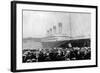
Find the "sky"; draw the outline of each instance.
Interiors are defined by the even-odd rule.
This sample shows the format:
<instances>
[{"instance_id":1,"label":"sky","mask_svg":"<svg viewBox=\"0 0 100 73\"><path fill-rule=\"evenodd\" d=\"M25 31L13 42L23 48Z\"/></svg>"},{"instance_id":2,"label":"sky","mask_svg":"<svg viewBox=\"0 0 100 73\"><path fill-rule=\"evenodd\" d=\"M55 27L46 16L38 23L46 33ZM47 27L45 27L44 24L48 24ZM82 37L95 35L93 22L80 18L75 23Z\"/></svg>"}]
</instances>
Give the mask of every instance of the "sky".
<instances>
[{"instance_id":1,"label":"sky","mask_svg":"<svg viewBox=\"0 0 100 73\"><path fill-rule=\"evenodd\" d=\"M70 18L71 16L71 21L70 19L71 25L71 29L74 29L70 31L72 31L72 35L74 36L77 35L77 36L85 34L83 35L87 34L86 35L90 33L90 28L91 24L90 21L91 23L90 19L90 17L91 19L90 14L86 14L85 12L85 14L79 13L69 13L65 12L67 13L59 12L52 12L36 11L23 11L23 38L33 37L34 38L39 38L46 37L47 33L47 30L50 28L54 25L57 25L60 21L62 24L66 24L68 26L65 28L70 28L69 19L69 15L71 15ZM68 33L71 33L66 31L69 31L69 29L65 31Z\"/></svg>"},{"instance_id":2,"label":"sky","mask_svg":"<svg viewBox=\"0 0 100 73\"><path fill-rule=\"evenodd\" d=\"M54 12L50 12L36 11L23 11L23 37L39 37L37 38L41 37L45 37L47 33L47 29L48 31L50 27L51 28L53 25L59 24L57 23L62 22L64 24L66 24L68 20L65 19L68 19L68 15L70 14L66 13L62 13Z\"/></svg>"}]
</instances>

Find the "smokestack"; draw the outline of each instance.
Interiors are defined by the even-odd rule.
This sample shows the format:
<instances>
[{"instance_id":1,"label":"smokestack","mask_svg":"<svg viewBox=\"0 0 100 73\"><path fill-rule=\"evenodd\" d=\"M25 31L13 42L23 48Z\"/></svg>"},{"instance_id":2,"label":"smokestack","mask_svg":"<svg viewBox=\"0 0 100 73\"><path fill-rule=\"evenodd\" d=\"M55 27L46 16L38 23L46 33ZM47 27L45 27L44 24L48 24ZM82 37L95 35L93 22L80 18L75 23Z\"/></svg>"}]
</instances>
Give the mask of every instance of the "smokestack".
<instances>
[{"instance_id":1,"label":"smokestack","mask_svg":"<svg viewBox=\"0 0 100 73\"><path fill-rule=\"evenodd\" d=\"M52 35L52 28L50 28L50 35Z\"/></svg>"},{"instance_id":2,"label":"smokestack","mask_svg":"<svg viewBox=\"0 0 100 73\"><path fill-rule=\"evenodd\" d=\"M58 23L58 29L60 35L62 32L62 23Z\"/></svg>"},{"instance_id":3,"label":"smokestack","mask_svg":"<svg viewBox=\"0 0 100 73\"><path fill-rule=\"evenodd\" d=\"M55 35L56 31L56 26L53 26L53 32Z\"/></svg>"}]
</instances>

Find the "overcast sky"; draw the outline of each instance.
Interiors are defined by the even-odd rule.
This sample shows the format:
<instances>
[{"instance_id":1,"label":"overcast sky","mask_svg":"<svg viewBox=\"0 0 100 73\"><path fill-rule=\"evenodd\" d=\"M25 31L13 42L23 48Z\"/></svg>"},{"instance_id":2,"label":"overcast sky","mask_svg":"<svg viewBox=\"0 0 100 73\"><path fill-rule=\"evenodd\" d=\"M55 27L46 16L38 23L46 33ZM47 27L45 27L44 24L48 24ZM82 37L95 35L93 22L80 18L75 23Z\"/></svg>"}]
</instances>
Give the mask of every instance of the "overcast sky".
<instances>
[{"instance_id":1,"label":"overcast sky","mask_svg":"<svg viewBox=\"0 0 100 73\"><path fill-rule=\"evenodd\" d=\"M50 12L36 11L23 11L23 37L25 38L29 37L38 38L45 37L46 35L47 30L53 26L53 25L57 25L60 21L62 24L68 24L68 27L69 27L68 21L69 23L69 13L54 12ZM73 29L72 32L73 35L77 34L75 35L86 33L86 34L90 33L90 25L91 27L90 23L91 25L90 20L90 14L84 14L80 13L82 14L76 13L71 13L71 18L72 28Z\"/></svg>"}]
</instances>

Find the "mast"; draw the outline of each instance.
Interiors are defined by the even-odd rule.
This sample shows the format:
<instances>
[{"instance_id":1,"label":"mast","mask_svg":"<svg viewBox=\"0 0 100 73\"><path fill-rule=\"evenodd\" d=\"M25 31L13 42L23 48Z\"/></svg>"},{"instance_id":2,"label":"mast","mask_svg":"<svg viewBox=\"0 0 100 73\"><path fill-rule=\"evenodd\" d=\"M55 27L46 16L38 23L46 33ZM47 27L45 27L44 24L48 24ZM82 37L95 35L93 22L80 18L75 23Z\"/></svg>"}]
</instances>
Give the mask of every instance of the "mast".
<instances>
[{"instance_id":1,"label":"mast","mask_svg":"<svg viewBox=\"0 0 100 73\"><path fill-rule=\"evenodd\" d=\"M71 13L69 13L69 26L70 30L69 28L70 32L70 41L72 38L72 28L71 17Z\"/></svg>"}]
</instances>

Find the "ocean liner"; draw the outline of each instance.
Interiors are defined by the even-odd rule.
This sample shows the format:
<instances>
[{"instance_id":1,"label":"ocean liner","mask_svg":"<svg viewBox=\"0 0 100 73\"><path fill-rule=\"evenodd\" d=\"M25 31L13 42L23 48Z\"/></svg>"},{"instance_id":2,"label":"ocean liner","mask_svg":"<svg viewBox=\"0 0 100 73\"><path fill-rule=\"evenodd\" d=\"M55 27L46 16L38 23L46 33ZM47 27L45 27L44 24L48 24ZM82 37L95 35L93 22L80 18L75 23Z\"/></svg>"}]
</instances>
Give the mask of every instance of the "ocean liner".
<instances>
[{"instance_id":1,"label":"ocean liner","mask_svg":"<svg viewBox=\"0 0 100 73\"><path fill-rule=\"evenodd\" d=\"M71 47L79 47L88 46L89 48L90 44L90 35L83 35L85 34L77 36L73 36L72 31L73 30L70 24L69 28L71 28L69 30L71 31L68 31L66 29L66 25L65 25L60 22L60 23L57 24L59 25L54 25L53 27L48 30L47 31L47 37L42 38L41 41L44 48L51 48L64 47L62 48ZM67 33L65 32L67 31ZM69 45L70 43L70 47Z\"/></svg>"}]
</instances>

